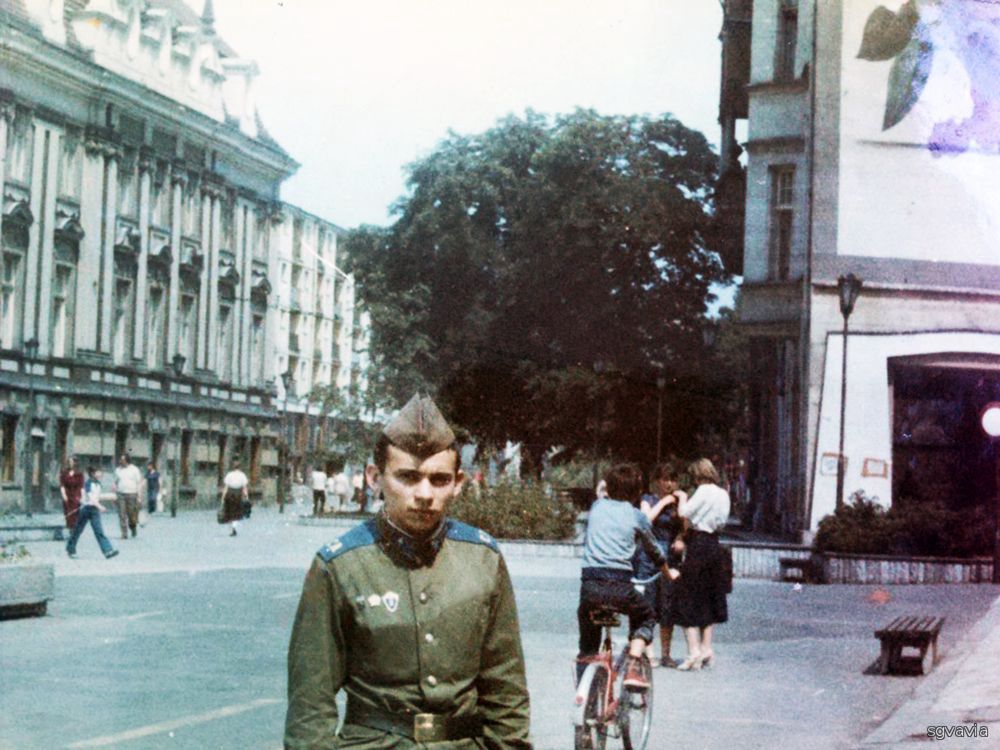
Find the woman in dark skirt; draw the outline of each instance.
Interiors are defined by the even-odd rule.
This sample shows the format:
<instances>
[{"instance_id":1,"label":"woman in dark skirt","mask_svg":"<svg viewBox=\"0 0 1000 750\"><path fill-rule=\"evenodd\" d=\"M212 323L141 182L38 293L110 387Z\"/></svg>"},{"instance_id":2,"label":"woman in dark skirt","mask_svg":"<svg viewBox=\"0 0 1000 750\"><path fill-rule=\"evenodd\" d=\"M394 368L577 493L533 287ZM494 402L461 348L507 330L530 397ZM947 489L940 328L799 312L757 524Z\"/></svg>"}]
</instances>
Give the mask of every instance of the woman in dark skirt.
<instances>
[{"instance_id":1,"label":"woman in dark skirt","mask_svg":"<svg viewBox=\"0 0 1000 750\"><path fill-rule=\"evenodd\" d=\"M244 516L243 501L248 498L248 478L240 468L239 460L232 460L231 469L224 477L222 495L222 513L219 518L219 522L223 524L228 523L232 526L230 536L236 536L238 523Z\"/></svg>"},{"instance_id":2,"label":"woman in dark skirt","mask_svg":"<svg viewBox=\"0 0 1000 750\"><path fill-rule=\"evenodd\" d=\"M713 625L728 621L723 562L717 532L727 520L730 512L730 499L728 493L718 485L719 475L711 461L703 458L692 464L688 470L697 488L690 498L680 503L679 514L688 520L689 528L685 535L685 558L680 577L675 586L673 606L675 623L684 629L688 650L688 658L677 668L682 671L695 670L710 665L713 660L712 641Z\"/></svg>"}]
</instances>

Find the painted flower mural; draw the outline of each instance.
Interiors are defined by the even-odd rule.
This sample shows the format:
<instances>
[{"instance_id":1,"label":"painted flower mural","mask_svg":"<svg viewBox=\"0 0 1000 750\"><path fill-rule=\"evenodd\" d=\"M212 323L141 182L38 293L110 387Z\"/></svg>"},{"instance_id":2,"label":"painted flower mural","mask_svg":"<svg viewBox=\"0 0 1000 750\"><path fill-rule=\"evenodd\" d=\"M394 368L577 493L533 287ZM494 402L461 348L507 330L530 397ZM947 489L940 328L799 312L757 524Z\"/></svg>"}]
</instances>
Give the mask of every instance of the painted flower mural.
<instances>
[{"instance_id":1,"label":"painted flower mural","mask_svg":"<svg viewBox=\"0 0 1000 750\"><path fill-rule=\"evenodd\" d=\"M876 8L867 19L858 58L875 62L894 60L890 71L882 128L887 131L899 124L918 102L931 74L936 56L948 52L960 62L967 76L972 102L971 115L935 123L927 148L936 154L957 154L973 149L989 153L1000 153L1000 0L909 0L894 12L883 6Z\"/></svg>"}]
</instances>

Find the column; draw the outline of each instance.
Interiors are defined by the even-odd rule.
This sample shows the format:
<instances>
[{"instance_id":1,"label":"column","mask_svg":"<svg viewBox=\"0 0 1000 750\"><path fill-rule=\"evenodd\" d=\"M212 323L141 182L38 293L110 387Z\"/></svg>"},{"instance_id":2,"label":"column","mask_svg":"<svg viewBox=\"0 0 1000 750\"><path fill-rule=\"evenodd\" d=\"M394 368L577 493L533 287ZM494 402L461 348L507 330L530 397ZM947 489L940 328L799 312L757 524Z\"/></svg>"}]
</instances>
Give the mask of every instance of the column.
<instances>
[{"instance_id":1,"label":"column","mask_svg":"<svg viewBox=\"0 0 1000 750\"><path fill-rule=\"evenodd\" d=\"M6 101L0 102L0 236L2 236L3 214L3 188L6 184L7 166L7 149L8 133L15 116L15 108L12 102Z\"/></svg>"},{"instance_id":2,"label":"column","mask_svg":"<svg viewBox=\"0 0 1000 750\"><path fill-rule=\"evenodd\" d=\"M54 256L54 232L59 159L61 145L60 132L46 127L45 136L46 150L41 221L36 221L40 234L40 264L38 322L37 334L40 346L39 351L43 357L51 353L50 329L52 285Z\"/></svg>"},{"instance_id":3,"label":"column","mask_svg":"<svg viewBox=\"0 0 1000 750\"><path fill-rule=\"evenodd\" d=\"M100 286L100 327L98 343L98 350L112 354L112 320L114 293L114 247L116 232L118 166L122 153L116 146L106 145L104 150L105 160L105 183L103 215L101 279Z\"/></svg>"},{"instance_id":4,"label":"column","mask_svg":"<svg viewBox=\"0 0 1000 750\"><path fill-rule=\"evenodd\" d=\"M219 290L219 256L221 237L221 192L217 188L211 202L211 231L210 235L211 249L211 261L209 269L208 308L208 318L209 334L207 338L207 345L208 355L206 368L216 372L218 368L218 336Z\"/></svg>"},{"instance_id":5,"label":"column","mask_svg":"<svg viewBox=\"0 0 1000 750\"><path fill-rule=\"evenodd\" d=\"M242 386L245 378L243 364L244 344L242 335L244 318L248 313L249 307L245 296L242 292L244 283L243 270L246 207L244 201L238 198L234 203L233 228L233 243L234 267L240 277L235 290L235 296L232 311L232 351L228 354L233 358L232 376L231 381L233 385Z\"/></svg>"},{"instance_id":6,"label":"column","mask_svg":"<svg viewBox=\"0 0 1000 750\"><path fill-rule=\"evenodd\" d=\"M267 207L267 219L263 241L267 243L265 255L268 266L267 276L272 290L268 296L265 321L264 364L263 376L265 381L279 378L281 374L278 367L279 356L283 353L278 344L278 337L281 313L279 303L281 296L280 261L280 227L283 217L280 204L274 203Z\"/></svg>"},{"instance_id":7,"label":"column","mask_svg":"<svg viewBox=\"0 0 1000 750\"><path fill-rule=\"evenodd\" d=\"M178 353L178 340L179 330L178 317L181 303L180 280L180 264L182 248L183 216L183 193L188 180L182 166L176 164L172 167L170 177L172 190L171 199L172 204L171 217L171 263L167 317L166 342L167 340L166 363L168 368L172 366L173 357ZM193 367L195 363L188 363Z\"/></svg>"},{"instance_id":8,"label":"column","mask_svg":"<svg viewBox=\"0 0 1000 750\"><path fill-rule=\"evenodd\" d=\"M29 230L29 240L26 258L25 283L26 283L23 319L22 340L26 341L38 335L37 318L38 292L38 275L41 235L41 219L43 212L46 142L45 129L35 120L32 126L34 130L31 185L30 190L30 210L34 219Z\"/></svg>"},{"instance_id":9,"label":"column","mask_svg":"<svg viewBox=\"0 0 1000 750\"><path fill-rule=\"evenodd\" d=\"M138 157L139 179L139 227L140 241L136 284L134 324L133 328L132 357L137 360L144 360L147 347L160 345L161 342L146 342L146 329L145 324L148 288L147 289L150 212L151 172L154 162L149 152L144 147Z\"/></svg>"},{"instance_id":10,"label":"column","mask_svg":"<svg viewBox=\"0 0 1000 750\"><path fill-rule=\"evenodd\" d=\"M240 381L242 385L251 387L261 385L256 382L251 368L252 360L252 329L253 307L251 303L254 248L256 240L256 215L252 205L248 203L243 206L242 217L243 225L242 250L241 291L239 295L243 310L241 321L241 376Z\"/></svg>"},{"instance_id":11,"label":"column","mask_svg":"<svg viewBox=\"0 0 1000 750\"><path fill-rule=\"evenodd\" d=\"M203 183L202 188L201 215L201 250L203 261L199 290L198 325L197 340L197 361L194 366L203 369L208 369L208 351L207 340L209 336L209 325L208 321L210 270L212 264L211 245L211 189Z\"/></svg>"},{"instance_id":12,"label":"column","mask_svg":"<svg viewBox=\"0 0 1000 750\"><path fill-rule=\"evenodd\" d=\"M96 140L88 138L85 144L82 171L83 180L80 201L80 219L84 234L79 246L79 261L77 265L77 296L78 312L74 321L74 336L76 350L96 351L98 347L98 315L95 308L100 296L100 279L102 244L102 199L104 187L104 164L103 147ZM89 310L91 314L79 314L84 310Z\"/></svg>"}]
</instances>

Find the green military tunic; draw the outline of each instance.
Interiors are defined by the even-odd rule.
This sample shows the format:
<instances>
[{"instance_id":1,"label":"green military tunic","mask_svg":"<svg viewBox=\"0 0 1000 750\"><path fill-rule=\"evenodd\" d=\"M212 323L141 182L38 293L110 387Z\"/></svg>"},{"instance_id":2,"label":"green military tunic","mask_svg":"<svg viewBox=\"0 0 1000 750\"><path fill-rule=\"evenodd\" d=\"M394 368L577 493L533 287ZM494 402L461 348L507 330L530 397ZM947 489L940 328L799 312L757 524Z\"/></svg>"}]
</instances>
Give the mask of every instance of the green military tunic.
<instances>
[{"instance_id":1,"label":"green military tunic","mask_svg":"<svg viewBox=\"0 0 1000 750\"><path fill-rule=\"evenodd\" d=\"M508 572L494 540L487 533L448 518L430 540L418 544L380 516L356 527L319 552L307 574L291 638L288 659L288 709L285 734L286 750L341 748L476 748L529 750L529 705L515 601ZM402 735L347 722L335 737L339 716L334 696L343 688L350 706L367 707L404 718L422 712L461 718L478 714L483 721L483 737L420 744Z\"/></svg>"}]
</instances>

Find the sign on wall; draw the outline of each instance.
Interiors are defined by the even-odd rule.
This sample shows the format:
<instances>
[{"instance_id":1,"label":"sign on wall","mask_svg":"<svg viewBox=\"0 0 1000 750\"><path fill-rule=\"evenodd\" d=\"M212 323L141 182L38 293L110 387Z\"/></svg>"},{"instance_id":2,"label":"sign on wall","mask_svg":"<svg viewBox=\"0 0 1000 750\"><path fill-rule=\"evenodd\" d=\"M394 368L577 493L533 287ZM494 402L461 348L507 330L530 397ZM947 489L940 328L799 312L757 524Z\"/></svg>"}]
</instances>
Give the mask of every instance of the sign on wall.
<instances>
[{"instance_id":1,"label":"sign on wall","mask_svg":"<svg viewBox=\"0 0 1000 750\"><path fill-rule=\"evenodd\" d=\"M844 0L841 75L839 254L1000 265L1000 3L965 0Z\"/></svg>"}]
</instances>

